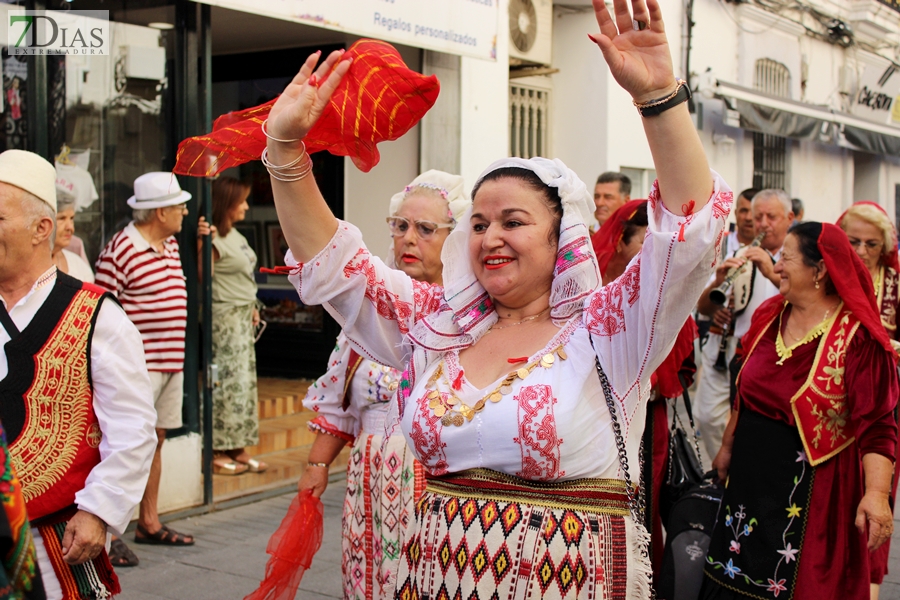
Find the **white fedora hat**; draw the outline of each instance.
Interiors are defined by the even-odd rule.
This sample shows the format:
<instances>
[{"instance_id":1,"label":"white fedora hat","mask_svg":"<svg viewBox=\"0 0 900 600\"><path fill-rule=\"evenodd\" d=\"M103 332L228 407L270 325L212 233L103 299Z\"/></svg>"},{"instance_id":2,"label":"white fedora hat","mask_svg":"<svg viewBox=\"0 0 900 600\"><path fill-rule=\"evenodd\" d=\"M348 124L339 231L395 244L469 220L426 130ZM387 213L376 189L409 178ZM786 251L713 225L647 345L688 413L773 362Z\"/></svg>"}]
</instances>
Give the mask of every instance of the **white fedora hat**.
<instances>
[{"instance_id":1,"label":"white fedora hat","mask_svg":"<svg viewBox=\"0 0 900 600\"><path fill-rule=\"evenodd\" d=\"M0 153L0 182L6 183L27 191L48 204L55 212L57 206L56 183L56 171L52 164L37 154L28 151L12 149Z\"/></svg>"},{"instance_id":2,"label":"white fedora hat","mask_svg":"<svg viewBox=\"0 0 900 600\"><path fill-rule=\"evenodd\" d=\"M127 200L128 205L135 209L151 209L167 207L185 203L192 198L191 194L182 190L174 174L170 172L152 172L139 176L134 183L134 195Z\"/></svg>"}]
</instances>

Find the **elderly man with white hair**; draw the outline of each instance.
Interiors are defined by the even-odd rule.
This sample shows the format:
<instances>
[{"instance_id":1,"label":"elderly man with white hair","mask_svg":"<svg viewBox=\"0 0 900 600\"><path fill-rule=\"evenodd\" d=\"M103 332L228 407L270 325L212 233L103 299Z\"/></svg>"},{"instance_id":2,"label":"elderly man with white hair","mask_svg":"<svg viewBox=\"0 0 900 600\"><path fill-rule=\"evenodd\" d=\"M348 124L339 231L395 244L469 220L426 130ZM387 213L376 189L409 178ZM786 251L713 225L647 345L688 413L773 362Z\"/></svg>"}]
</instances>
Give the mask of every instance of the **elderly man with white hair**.
<instances>
[{"instance_id":1,"label":"elderly man with white hair","mask_svg":"<svg viewBox=\"0 0 900 600\"><path fill-rule=\"evenodd\" d=\"M144 490L156 441L153 425L156 419L140 335L120 306L98 287L77 280L57 270L51 255L56 210L55 169L36 153L10 149L0 155L0 346L0 418L7 433L12 460L21 480L45 590L49 599L101 598L120 592L105 549L109 532L123 533Z\"/></svg>"},{"instance_id":2,"label":"elderly man with white hair","mask_svg":"<svg viewBox=\"0 0 900 600\"><path fill-rule=\"evenodd\" d=\"M754 312L765 300L779 293L779 277L774 271L774 265L780 257L782 246L794 218L790 199L783 190L769 188L757 192L750 202L758 240L758 246L748 245L742 247L720 264L700 298L697 306L700 313L712 317L713 323L701 354L702 370L698 384L695 413L702 440L710 457L714 457L718 452L730 414L730 375L728 367L735 353L738 340L747 332ZM710 293L721 285L730 271L749 262L727 291L724 308L711 300Z\"/></svg>"}]
</instances>

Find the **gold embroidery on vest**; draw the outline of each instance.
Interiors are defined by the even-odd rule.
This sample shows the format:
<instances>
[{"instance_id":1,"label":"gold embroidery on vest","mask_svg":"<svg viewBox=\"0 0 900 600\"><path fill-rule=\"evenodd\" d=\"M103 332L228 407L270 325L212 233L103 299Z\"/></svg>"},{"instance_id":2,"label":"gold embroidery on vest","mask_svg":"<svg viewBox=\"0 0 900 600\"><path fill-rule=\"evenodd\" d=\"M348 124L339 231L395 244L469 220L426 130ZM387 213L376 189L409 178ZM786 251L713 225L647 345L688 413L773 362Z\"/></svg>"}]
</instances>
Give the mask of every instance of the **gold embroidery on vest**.
<instances>
[{"instance_id":1,"label":"gold embroidery on vest","mask_svg":"<svg viewBox=\"0 0 900 600\"><path fill-rule=\"evenodd\" d=\"M28 502L48 490L64 476L74 462L89 415L91 401L85 402L85 395L89 393L87 349L91 318L101 297L94 294L78 292L65 312L54 333L42 349L34 356L35 374L34 380L24 399L28 412L28 417L20 435L11 447L13 463L22 485L24 500Z\"/></svg>"}]
</instances>

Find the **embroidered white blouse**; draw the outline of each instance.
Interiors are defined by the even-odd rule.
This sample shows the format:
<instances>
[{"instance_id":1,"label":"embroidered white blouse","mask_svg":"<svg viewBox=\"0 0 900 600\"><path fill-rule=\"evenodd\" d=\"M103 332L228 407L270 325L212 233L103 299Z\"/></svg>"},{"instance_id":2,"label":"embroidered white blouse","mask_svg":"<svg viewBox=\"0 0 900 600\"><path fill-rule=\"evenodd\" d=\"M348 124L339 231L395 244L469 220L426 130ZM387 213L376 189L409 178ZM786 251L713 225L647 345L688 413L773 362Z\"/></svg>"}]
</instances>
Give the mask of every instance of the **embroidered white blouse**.
<instances>
[{"instance_id":1,"label":"embroidered white blouse","mask_svg":"<svg viewBox=\"0 0 900 600\"><path fill-rule=\"evenodd\" d=\"M480 390L471 385L459 370L459 348L426 353L425 367L411 378L411 393L397 395L402 430L419 461L433 475L481 467L533 480L566 480L585 477L622 478L610 414L595 368L596 355L609 380L627 448L632 480L638 476L638 456L652 374L666 357L715 266L733 193L714 172L714 192L703 210L682 217L670 213L659 200L655 185L648 204L649 225L643 248L620 277L585 298L582 311L569 320L543 350L528 359L539 363L525 379L516 379L498 402L487 401L483 409L460 426L444 425L430 405L435 387L446 401L452 381L460 387L454 394L470 407L495 390L500 380ZM400 369L406 369L416 351L406 334L429 313L449 309L443 299L443 288L414 281L369 254L356 227L341 221L334 238L320 253L289 276L305 304L323 304L339 322L348 338L373 360ZM540 358L561 345L567 358L557 357L550 366L540 366ZM434 382L429 381L440 364L445 373ZM286 265L299 266L288 251Z\"/></svg>"},{"instance_id":2,"label":"embroidered white blouse","mask_svg":"<svg viewBox=\"0 0 900 600\"><path fill-rule=\"evenodd\" d=\"M342 332L337 338L336 345L329 358L327 372L309 388L302 406L319 414L308 424L311 430L353 439L361 434L374 435L384 435L385 418L388 410L388 404L396 393L400 382L401 372L393 368L379 364L364 356L348 387L345 381L350 359L351 344ZM344 389L350 393L350 402L347 410L343 411Z\"/></svg>"}]
</instances>

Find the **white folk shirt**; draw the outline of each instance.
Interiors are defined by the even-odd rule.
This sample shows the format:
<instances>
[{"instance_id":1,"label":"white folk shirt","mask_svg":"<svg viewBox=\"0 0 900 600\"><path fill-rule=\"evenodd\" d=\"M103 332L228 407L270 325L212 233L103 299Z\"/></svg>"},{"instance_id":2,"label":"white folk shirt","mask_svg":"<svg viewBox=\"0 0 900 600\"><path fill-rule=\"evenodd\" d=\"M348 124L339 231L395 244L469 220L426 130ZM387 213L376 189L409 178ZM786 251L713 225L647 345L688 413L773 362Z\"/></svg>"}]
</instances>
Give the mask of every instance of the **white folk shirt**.
<instances>
[{"instance_id":1,"label":"white folk shirt","mask_svg":"<svg viewBox=\"0 0 900 600\"><path fill-rule=\"evenodd\" d=\"M384 435L387 408L399 385L401 373L395 369L377 363L363 356L361 362L348 386L346 382L346 375L349 364L351 343L342 332L337 339L335 348L329 358L327 371L309 389L303 401L304 407L317 413L317 417L308 424L311 430L333 434L339 433L355 438L361 434L370 435ZM346 412L343 407L345 386L350 394L350 402Z\"/></svg>"},{"instance_id":2,"label":"white folk shirt","mask_svg":"<svg viewBox=\"0 0 900 600\"><path fill-rule=\"evenodd\" d=\"M551 368L537 367L526 379L514 381L512 393L487 406L462 427L442 426L428 407L426 384L442 359L450 369L449 382L458 376L458 351L428 354L433 359L418 376L401 414L401 427L418 459L432 475L480 467L537 480L566 480L584 477L622 478L610 414L594 366L597 355L610 382L628 450L631 478L638 478L639 447L644 425L651 375L667 355L715 266L733 194L716 174L712 198L703 209L687 217L673 215L658 201L649 202L649 229L642 249L621 277L591 294L584 300L584 311L571 319L547 345L546 350L562 344L569 359L555 361ZM339 221L337 233L323 250L289 277L305 304L324 304L353 343L375 361L403 370L412 356L405 333L429 311L438 309L434 291L368 255L357 227ZM479 391L463 378L459 397L470 406L495 388L496 382ZM298 265L289 250L286 265ZM352 262L362 264L361 268L344 268Z\"/></svg>"},{"instance_id":3,"label":"white folk shirt","mask_svg":"<svg viewBox=\"0 0 900 600\"><path fill-rule=\"evenodd\" d=\"M107 523L111 532L122 536L143 494L156 444L156 413L150 391L149 375L146 368L140 334L121 308L114 302L104 299L98 313L91 343L91 375L94 400L93 407L103 435L99 447L101 461L89 474L84 488L74 497L78 508L97 516ZM56 281L56 266L52 268L38 279L34 287L7 312L20 331L24 330L50 295ZM37 529L33 533L43 580L50 600L61 597L61 592ZM8 370L7 358L4 349L11 336L0 325L0 380L6 377Z\"/></svg>"}]
</instances>

